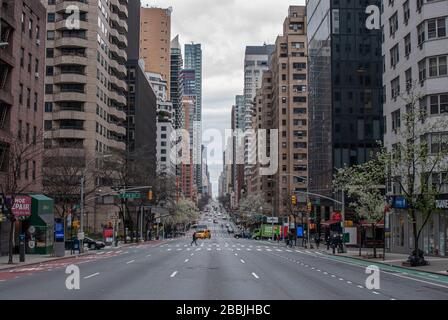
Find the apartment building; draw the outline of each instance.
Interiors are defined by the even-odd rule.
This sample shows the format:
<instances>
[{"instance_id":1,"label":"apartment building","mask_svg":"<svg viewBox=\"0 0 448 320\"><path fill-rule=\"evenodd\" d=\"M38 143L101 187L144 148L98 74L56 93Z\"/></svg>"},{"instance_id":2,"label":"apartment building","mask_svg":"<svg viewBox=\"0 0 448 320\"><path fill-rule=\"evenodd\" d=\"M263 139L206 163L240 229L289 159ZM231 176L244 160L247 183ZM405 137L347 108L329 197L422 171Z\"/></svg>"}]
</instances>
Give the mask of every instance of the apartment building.
<instances>
[{"instance_id":1,"label":"apartment building","mask_svg":"<svg viewBox=\"0 0 448 320\"><path fill-rule=\"evenodd\" d=\"M75 3L79 9L80 25L71 25L70 15L66 8L74 3L65 1L41 1L47 8L46 28L45 113L44 117L45 147L54 157L76 157L81 165L86 168L86 189L95 189L103 184L103 178L92 169L104 155L114 153L123 154L126 149L126 130L125 126L127 101L126 97L127 89L126 76L128 17L128 0L101 0L93 2L80 1ZM116 210L112 205L98 205L92 200L85 205L87 218L85 226L87 231L99 231L109 219L108 212Z\"/></svg>"},{"instance_id":2,"label":"apartment building","mask_svg":"<svg viewBox=\"0 0 448 320\"><path fill-rule=\"evenodd\" d=\"M391 151L396 144L401 143L402 136L396 133L403 129L404 123L403 117L406 113L406 102L398 96L403 95L420 96L419 106L426 111L427 116L423 125L442 119L446 119L448 110L448 70L447 66L448 56L448 2L427 0L413 1L395 0L397 1L383 1L382 11L383 37L382 49L384 62L383 73L384 120L385 124L384 140L386 147ZM441 210L433 215L424 229L420 239L422 248L426 254L444 256L448 255L448 186L443 184L441 194L436 200L436 205ZM390 224L391 238L386 241L387 246L391 251L407 253L414 248L413 244L412 225L407 216L405 210L396 207L394 200L394 209L387 219ZM446 137L446 128L435 128L434 132L428 134L427 139L431 150L438 147ZM400 185L394 184L388 187L388 193L395 198L400 197ZM435 173L431 178L432 182L437 183L446 178L440 173Z\"/></svg>"},{"instance_id":3,"label":"apartment building","mask_svg":"<svg viewBox=\"0 0 448 320\"><path fill-rule=\"evenodd\" d=\"M292 194L297 191L306 193L308 185L308 147L308 103L307 98L308 94L307 87L308 83L307 70L307 43L306 10L304 6L290 6L288 16L285 20L283 28L283 34L277 38L275 46L276 48L270 59L269 68L272 74L272 129L277 129L279 137L278 147L271 143L270 149L277 147L278 151L278 172L273 176L275 200L274 206L277 214L282 215L288 214L287 209Z\"/></svg>"},{"instance_id":4,"label":"apartment building","mask_svg":"<svg viewBox=\"0 0 448 320\"><path fill-rule=\"evenodd\" d=\"M242 130L247 131L252 129L252 121L253 103L257 89L261 88L262 75L264 71L269 70L268 61L269 57L275 49L275 45L265 45L261 46L247 46L245 51L244 68L244 111L239 112L238 118L239 126ZM248 180L251 173L251 168L253 164L250 160L250 155L251 151L249 146L252 143L250 134L245 138L244 155L244 181L246 190L249 182Z\"/></svg>"},{"instance_id":5,"label":"apartment building","mask_svg":"<svg viewBox=\"0 0 448 320\"><path fill-rule=\"evenodd\" d=\"M25 194L42 192L42 137L44 94L43 82L45 61L45 25L46 21L45 8L39 1L29 0L2 0L0 12L0 135L0 183L3 187L2 192L11 192L13 188L9 188L8 177L17 172L17 181L19 186L15 191ZM9 223L0 211L0 256L8 252ZM20 157L21 150L25 150L18 167L11 162Z\"/></svg>"},{"instance_id":6,"label":"apartment building","mask_svg":"<svg viewBox=\"0 0 448 320\"><path fill-rule=\"evenodd\" d=\"M153 7L147 8L141 8L140 35L140 57L145 60L146 72L161 74L164 80L167 84L168 97L170 97L170 87L171 83L170 79L171 75L171 51L170 47L171 43L171 15L173 11L171 7L166 9Z\"/></svg>"}]
</instances>

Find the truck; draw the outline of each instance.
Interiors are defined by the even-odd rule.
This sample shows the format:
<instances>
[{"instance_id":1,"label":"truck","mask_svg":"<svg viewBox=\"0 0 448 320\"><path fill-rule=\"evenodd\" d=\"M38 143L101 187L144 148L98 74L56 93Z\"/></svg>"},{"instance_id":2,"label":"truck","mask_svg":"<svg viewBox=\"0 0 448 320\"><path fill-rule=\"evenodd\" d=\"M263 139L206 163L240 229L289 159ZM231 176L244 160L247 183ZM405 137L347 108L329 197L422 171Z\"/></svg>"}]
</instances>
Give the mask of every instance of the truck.
<instances>
[{"instance_id":1,"label":"truck","mask_svg":"<svg viewBox=\"0 0 448 320\"><path fill-rule=\"evenodd\" d=\"M272 238L272 225L264 224L263 224L259 227L261 228L255 229L252 233L252 239L258 240L263 239L268 239Z\"/></svg>"}]
</instances>

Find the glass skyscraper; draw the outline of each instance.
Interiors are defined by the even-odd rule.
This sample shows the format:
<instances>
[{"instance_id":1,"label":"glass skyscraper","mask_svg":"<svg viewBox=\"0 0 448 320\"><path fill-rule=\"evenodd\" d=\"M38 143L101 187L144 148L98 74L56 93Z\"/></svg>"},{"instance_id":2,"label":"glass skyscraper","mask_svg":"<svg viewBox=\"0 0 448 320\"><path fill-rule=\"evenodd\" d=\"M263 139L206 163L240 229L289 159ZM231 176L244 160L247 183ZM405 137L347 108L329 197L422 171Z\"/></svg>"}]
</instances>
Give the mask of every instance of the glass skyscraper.
<instances>
[{"instance_id":1,"label":"glass skyscraper","mask_svg":"<svg viewBox=\"0 0 448 320\"><path fill-rule=\"evenodd\" d=\"M195 105L194 117L193 152L193 160L196 165L195 165L194 169L195 183L198 189L198 193L202 194L202 165L200 164L202 159L202 153L201 149L202 143L202 127L201 123L202 119L202 53L201 44L193 44L185 44L185 69L191 69L195 71L196 88L195 93L196 98Z\"/></svg>"},{"instance_id":2,"label":"glass skyscraper","mask_svg":"<svg viewBox=\"0 0 448 320\"><path fill-rule=\"evenodd\" d=\"M336 168L363 163L368 160L377 149L377 141L382 140L382 73L381 30L369 30L366 26L367 15L365 12L368 5L381 5L381 0L351 1L334 0L318 1L307 1L309 61L309 185L310 192L333 196L332 179ZM330 208L334 204L321 202L325 209L326 217L328 219Z\"/></svg>"}]
</instances>

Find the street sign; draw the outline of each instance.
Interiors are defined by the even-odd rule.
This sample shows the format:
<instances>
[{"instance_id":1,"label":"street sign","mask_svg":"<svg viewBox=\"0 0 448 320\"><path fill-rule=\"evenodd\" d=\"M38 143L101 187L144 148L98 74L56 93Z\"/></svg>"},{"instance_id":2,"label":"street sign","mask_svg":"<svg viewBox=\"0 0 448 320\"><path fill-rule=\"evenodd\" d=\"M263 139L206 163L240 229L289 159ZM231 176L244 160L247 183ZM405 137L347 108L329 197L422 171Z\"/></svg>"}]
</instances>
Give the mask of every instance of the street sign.
<instances>
[{"instance_id":1,"label":"street sign","mask_svg":"<svg viewBox=\"0 0 448 320\"><path fill-rule=\"evenodd\" d=\"M278 217L267 217L267 223L278 223Z\"/></svg>"},{"instance_id":2,"label":"street sign","mask_svg":"<svg viewBox=\"0 0 448 320\"><path fill-rule=\"evenodd\" d=\"M139 199L141 198L141 194L138 192L131 192L133 193L128 193L120 194L119 197L121 199Z\"/></svg>"},{"instance_id":3,"label":"street sign","mask_svg":"<svg viewBox=\"0 0 448 320\"><path fill-rule=\"evenodd\" d=\"M35 246L35 241L32 241L32 240L28 242L28 245L30 249L33 249Z\"/></svg>"}]
</instances>

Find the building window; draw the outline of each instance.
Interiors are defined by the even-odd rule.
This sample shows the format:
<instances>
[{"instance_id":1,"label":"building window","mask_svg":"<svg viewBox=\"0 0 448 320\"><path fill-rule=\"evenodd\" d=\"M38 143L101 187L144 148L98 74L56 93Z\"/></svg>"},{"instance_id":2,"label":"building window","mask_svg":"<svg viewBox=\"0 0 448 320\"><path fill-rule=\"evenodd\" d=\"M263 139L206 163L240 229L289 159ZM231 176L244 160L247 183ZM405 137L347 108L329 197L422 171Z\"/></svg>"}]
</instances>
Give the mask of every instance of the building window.
<instances>
[{"instance_id":1,"label":"building window","mask_svg":"<svg viewBox=\"0 0 448 320\"><path fill-rule=\"evenodd\" d=\"M47 40L54 40L55 38L55 31L51 30L49 31L47 31Z\"/></svg>"},{"instance_id":2,"label":"building window","mask_svg":"<svg viewBox=\"0 0 448 320\"><path fill-rule=\"evenodd\" d=\"M401 126L401 119L400 110L396 110L398 111L392 112L391 117L392 115L392 130L396 133Z\"/></svg>"},{"instance_id":3,"label":"building window","mask_svg":"<svg viewBox=\"0 0 448 320\"><path fill-rule=\"evenodd\" d=\"M37 111L38 107L38 94L36 93L34 93L34 111Z\"/></svg>"},{"instance_id":4,"label":"building window","mask_svg":"<svg viewBox=\"0 0 448 320\"><path fill-rule=\"evenodd\" d=\"M22 104L23 104L23 88L24 90L23 84L20 84L19 87L19 103Z\"/></svg>"},{"instance_id":5,"label":"building window","mask_svg":"<svg viewBox=\"0 0 448 320\"><path fill-rule=\"evenodd\" d=\"M45 102L45 112L52 112L53 104L52 102Z\"/></svg>"},{"instance_id":6,"label":"building window","mask_svg":"<svg viewBox=\"0 0 448 320\"><path fill-rule=\"evenodd\" d=\"M55 22L55 13L48 13L47 18L47 22L51 23Z\"/></svg>"},{"instance_id":7,"label":"building window","mask_svg":"<svg viewBox=\"0 0 448 320\"><path fill-rule=\"evenodd\" d=\"M448 113L448 93L444 93L444 94L433 95L429 96L430 106L430 112L432 115L439 114L443 114Z\"/></svg>"},{"instance_id":8,"label":"building window","mask_svg":"<svg viewBox=\"0 0 448 320\"><path fill-rule=\"evenodd\" d=\"M52 94L53 92L53 84L46 84L45 87L45 93L48 94Z\"/></svg>"},{"instance_id":9,"label":"building window","mask_svg":"<svg viewBox=\"0 0 448 320\"><path fill-rule=\"evenodd\" d=\"M412 49L411 48L411 35L409 32L409 34L405 36L404 41L405 51L405 55L406 57L410 55Z\"/></svg>"},{"instance_id":10,"label":"building window","mask_svg":"<svg viewBox=\"0 0 448 320\"><path fill-rule=\"evenodd\" d=\"M23 67L24 67L25 51L26 50L22 47L20 50L20 66Z\"/></svg>"},{"instance_id":11,"label":"building window","mask_svg":"<svg viewBox=\"0 0 448 320\"><path fill-rule=\"evenodd\" d=\"M400 92L400 78L398 77L391 81L391 95L393 99L397 98L399 96Z\"/></svg>"},{"instance_id":12,"label":"building window","mask_svg":"<svg viewBox=\"0 0 448 320\"><path fill-rule=\"evenodd\" d=\"M49 58L53 58L54 56L54 48L47 48L46 51L46 57Z\"/></svg>"},{"instance_id":13,"label":"building window","mask_svg":"<svg viewBox=\"0 0 448 320\"><path fill-rule=\"evenodd\" d=\"M429 58L429 76L431 77L446 76L447 74L447 58L448 56L440 56L438 57L433 57Z\"/></svg>"},{"instance_id":14,"label":"building window","mask_svg":"<svg viewBox=\"0 0 448 320\"><path fill-rule=\"evenodd\" d=\"M418 63L419 69L419 81L422 82L426 79L426 60L424 59Z\"/></svg>"},{"instance_id":15,"label":"building window","mask_svg":"<svg viewBox=\"0 0 448 320\"><path fill-rule=\"evenodd\" d=\"M33 160L32 163L32 180L36 180L36 161Z\"/></svg>"},{"instance_id":16,"label":"building window","mask_svg":"<svg viewBox=\"0 0 448 320\"><path fill-rule=\"evenodd\" d=\"M398 14L397 12L389 19L390 29L390 36L393 37L398 29Z\"/></svg>"},{"instance_id":17,"label":"building window","mask_svg":"<svg viewBox=\"0 0 448 320\"><path fill-rule=\"evenodd\" d=\"M406 89L408 93L409 93L411 89L413 84L412 81L412 68L410 68L405 71L406 83Z\"/></svg>"},{"instance_id":18,"label":"building window","mask_svg":"<svg viewBox=\"0 0 448 320\"><path fill-rule=\"evenodd\" d=\"M393 68L395 68L399 61L399 47L397 43L390 51L390 57L391 61L390 61L392 69Z\"/></svg>"},{"instance_id":19,"label":"building window","mask_svg":"<svg viewBox=\"0 0 448 320\"><path fill-rule=\"evenodd\" d=\"M35 145L37 141L37 127L35 126L33 126L33 130L32 143Z\"/></svg>"}]
</instances>

